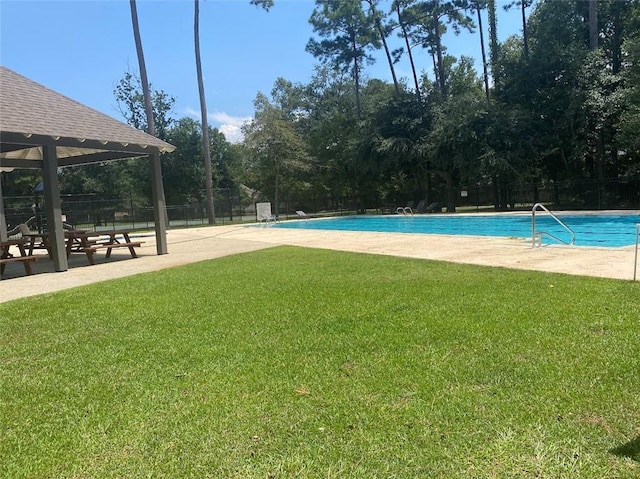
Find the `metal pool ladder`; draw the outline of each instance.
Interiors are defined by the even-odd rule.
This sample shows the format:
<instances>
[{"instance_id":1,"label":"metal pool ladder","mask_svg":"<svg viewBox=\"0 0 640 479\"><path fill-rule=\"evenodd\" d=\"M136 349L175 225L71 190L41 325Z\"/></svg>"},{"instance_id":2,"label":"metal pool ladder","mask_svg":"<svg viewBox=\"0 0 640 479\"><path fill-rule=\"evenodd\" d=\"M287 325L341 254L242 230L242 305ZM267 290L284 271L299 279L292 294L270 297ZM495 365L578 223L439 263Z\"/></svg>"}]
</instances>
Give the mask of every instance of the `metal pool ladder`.
<instances>
[{"instance_id":1,"label":"metal pool ladder","mask_svg":"<svg viewBox=\"0 0 640 479\"><path fill-rule=\"evenodd\" d=\"M542 247L542 239L544 235L566 245L575 245L575 234L571 228L570 228L555 215L540 203L536 203L532 209L532 248L538 247ZM571 241L569 242L565 241L550 233L545 231L537 231L535 221L536 211L540 209L546 212L571 235Z\"/></svg>"}]
</instances>

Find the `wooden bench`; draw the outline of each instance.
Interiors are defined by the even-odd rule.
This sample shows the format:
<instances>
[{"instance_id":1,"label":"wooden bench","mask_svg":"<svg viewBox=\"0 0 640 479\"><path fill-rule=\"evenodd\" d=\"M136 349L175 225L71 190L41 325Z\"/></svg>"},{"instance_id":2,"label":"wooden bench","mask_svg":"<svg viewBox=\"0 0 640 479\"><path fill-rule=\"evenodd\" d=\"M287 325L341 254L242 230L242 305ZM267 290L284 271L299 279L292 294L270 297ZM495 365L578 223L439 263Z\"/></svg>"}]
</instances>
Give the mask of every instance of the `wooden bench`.
<instances>
[{"instance_id":1,"label":"wooden bench","mask_svg":"<svg viewBox=\"0 0 640 479\"><path fill-rule=\"evenodd\" d=\"M4 273L6 263L17 262L23 262L25 268L25 272L29 275L33 274L32 273L31 265L30 263L39 259L39 256L29 255L25 256L16 256L4 258L0 258L0 273Z\"/></svg>"},{"instance_id":2,"label":"wooden bench","mask_svg":"<svg viewBox=\"0 0 640 479\"><path fill-rule=\"evenodd\" d=\"M134 248L136 247L140 247L143 242L106 243L96 242L88 244L88 246L81 249L86 253L89 260L90 264L94 264L93 253L97 252L100 249L107 249L105 257L110 258L112 249L123 247L128 247L132 258L138 258Z\"/></svg>"}]
</instances>

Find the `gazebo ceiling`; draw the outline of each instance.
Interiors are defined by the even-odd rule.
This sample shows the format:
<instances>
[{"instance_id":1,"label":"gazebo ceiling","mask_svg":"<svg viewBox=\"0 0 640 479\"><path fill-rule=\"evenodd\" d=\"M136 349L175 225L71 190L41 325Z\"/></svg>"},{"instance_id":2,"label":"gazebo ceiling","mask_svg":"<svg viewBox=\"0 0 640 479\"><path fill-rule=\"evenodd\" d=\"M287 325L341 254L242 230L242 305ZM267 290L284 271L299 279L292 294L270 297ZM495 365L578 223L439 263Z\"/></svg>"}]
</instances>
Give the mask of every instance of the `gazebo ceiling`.
<instances>
[{"instance_id":1,"label":"gazebo ceiling","mask_svg":"<svg viewBox=\"0 0 640 479\"><path fill-rule=\"evenodd\" d=\"M43 146L55 146L59 166L68 166L156 154L173 151L176 147L77 102L45 87L0 65L0 169L25 168L42 168Z\"/></svg>"}]
</instances>

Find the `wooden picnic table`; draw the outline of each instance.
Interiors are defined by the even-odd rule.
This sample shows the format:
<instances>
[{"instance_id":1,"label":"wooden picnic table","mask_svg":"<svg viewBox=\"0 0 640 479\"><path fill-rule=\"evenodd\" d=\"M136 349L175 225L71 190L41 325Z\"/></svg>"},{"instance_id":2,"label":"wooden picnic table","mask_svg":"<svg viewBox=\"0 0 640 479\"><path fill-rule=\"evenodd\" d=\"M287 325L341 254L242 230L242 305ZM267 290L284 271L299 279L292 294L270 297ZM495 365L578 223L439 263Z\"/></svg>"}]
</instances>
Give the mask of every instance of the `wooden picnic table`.
<instances>
[{"instance_id":1,"label":"wooden picnic table","mask_svg":"<svg viewBox=\"0 0 640 479\"><path fill-rule=\"evenodd\" d=\"M68 258L71 253L82 253L86 255L88 261L91 265L95 264L93 254L99 249L106 249L106 258L110 258L113 249L121 247L127 247L133 258L138 257L134 248L140 246L142 242L130 240L131 230L125 230L95 231L79 230L65 230L64 232L66 253ZM28 247L28 255L31 256L34 250L39 248L46 249L50 253L49 232L38 233L22 234L26 241L25 246Z\"/></svg>"},{"instance_id":2,"label":"wooden picnic table","mask_svg":"<svg viewBox=\"0 0 640 479\"><path fill-rule=\"evenodd\" d=\"M22 233L23 238L27 239L26 244L28 248L28 254L32 255L34 249L46 249L50 257L51 255L49 243L49 232L43 232L39 233L33 232L35 233ZM68 257L70 252L69 238L74 238L76 233L84 233L86 230L65 230L65 236L67 255ZM71 233L70 237L67 233Z\"/></svg>"},{"instance_id":3,"label":"wooden picnic table","mask_svg":"<svg viewBox=\"0 0 640 479\"><path fill-rule=\"evenodd\" d=\"M49 253L49 242L48 238L49 236L47 232L41 233L22 233L23 238L27 239L25 246L28 246L28 254L33 255L34 249L46 249Z\"/></svg>"},{"instance_id":4,"label":"wooden picnic table","mask_svg":"<svg viewBox=\"0 0 640 479\"><path fill-rule=\"evenodd\" d=\"M67 257L74 252L80 252L86 254L89 264L95 264L93 254L100 249L106 249L106 258L110 258L112 250L116 248L124 247L128 248L132 258L137 258L135 248L141 246L142 241L131 241L130 237L131 231L129 230L92 231L76 230L65 231Z\"/></svg>"},{"instance_id":5,"label":"wooden picnic table","mask_svg":"<svg viewBox=\"0 0 640 479\"><path fill-rule=\"evenodd\" d=\"M24 266L27 275L32 275L31 262L36 261L38 257L28 254L25 246L28 241L26 238L18 238L16 239L9 239L6 241L0 243L0 274L4 273L6 264L12 262L22 262ZM21 256L14 256L9 251L11 246L17 246Z\"/></svg>"}]
</instances>

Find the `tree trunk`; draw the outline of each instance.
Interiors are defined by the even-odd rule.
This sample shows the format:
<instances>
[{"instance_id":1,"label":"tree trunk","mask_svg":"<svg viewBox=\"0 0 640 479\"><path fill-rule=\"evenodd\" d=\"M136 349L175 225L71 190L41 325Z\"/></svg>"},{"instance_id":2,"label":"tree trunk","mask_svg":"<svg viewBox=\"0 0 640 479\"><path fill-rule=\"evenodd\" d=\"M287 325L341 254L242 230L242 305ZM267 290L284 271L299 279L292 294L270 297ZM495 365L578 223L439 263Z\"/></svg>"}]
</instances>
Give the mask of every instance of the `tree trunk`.
<instances>
[{"instance_id":1,"label":"tree trunk","mask_svg":"<svg viewBox=\"0 0 640 479\"><path fill-rule=\"evenodd\" d=\"M152 184L155 222L156 224L156 247L158 255L168 254L168 250L166 238L166 232L169 222L166 207L164 189L162 179L161 162L158 155L152 155L150 164ZM152 103L149 86L138 21L137 8L135 0L130 0L130 5L134 37L136 48L139 66L147 124L147 133L155 137L155 128Z\"/></svg>"},{"instance_id":2,"label":"tree trunk","mask_svg":"<svg viewBox=\"0 0 640 479\"><path fill-rule=\"evenodd\" d=\"M529 56L529 50L527 30L526 24L526 20L525 9L527 5L527 0L521 0L521 13L523 32L523 39L524 57L528 62Z\"/></svg>"},{"instance_id":3,"label":"tree trunk","mask_svg":"<svg viewBox=\"0 0 640 479\"><path fill-rule=\"evenodd\" d=\"M415 89L418 100L421 100L421 96L418 78L416 72L415 64L413 58L412 51L404 22L402 21L400 7L398 1L396 4L396 9L398 17L398 21L401 28L403 37L407 48L407 52L409 57L414 81Z\"/></svg>"},{"instance_id":4,"label":"tree trunk","mask_svg":"<svg viewBox=\"0 0 640 479\"><path fill-rule=\"evenodd\" d=\"M400 92L399 86L390 52L387 43L379 18L376 18L375 22L379 34L381 38L386 55L390 69L393 81L396 94L399 94Z\"/></svg>"},{"instance_id":5,"label":"tree trunk","mask_svg":"<svg viewBox=\"0 0 640 479\"><path fill-rule=\"evenodd\" d=\"M499 49L497 37L497 17L495 0L488 0L487 6L488 8L489 33L490 39L490 51L491 73L493 81L495 93L499 93L500 88L499 67Z\"/></svg>"},{"instance_id":6,"label":"tree trunk","mask_svg":"<svg viewBox=\"0 0 640 479\"><path fill-rule=\"evenodd\" d=\"M596 50L598 47L598 29L597 8L597 4L596 0L589 0L589 46L590 50Z\"/></svg>"},{"instance_id":7,"label":"tree trunk","mask_svg":"<svg viewBox=\"0 0 640 479\"><path fill-rule=\"evenodd\" d=\"M390 69L393 81L396 94L400 94L399 86L396 75L395 70L384 32L382 28L381 21L378 15L378 13L373 3L373 0L365 0L369 3L374 22L379 35L382 42Z\"/></svg>"},{"instance_id":8,"label":"tree trunk","mask_svg":"<svg viewBox=\"0 0 640 479\"><path fill-rule=\"evenodd\" d=\"M433 70L437 85L440 85L439 75L437 62L436 60L436 56L435 52L432 52L431 55Z\"/></svg>"},{"instance_id":9,"label":"tree trunk","mask_svg":"<svg viewBox=\"0 0 640 479\"><path fill-rule=\"evenodd\" d=\"M155 137L155 128L152 103L150 93L145 61L143 51L141 40L137 13L137 9L135 0L130 0L131 14L136 48L139 66L141 83L142 84L144 105L147 122L147 133Z\"/></svg>"},{"instance_id":10,"label":"tree trunk","mask_svg":"<svg viewBox=\"0 0 640 479\"><path fill-rule=\"evenodd\" d=\"M433 21L434 35L436 50L437 60L438 76L440 91L443 96L446 92L446 84L444 70L443 54L442 49L441 38L439 26L440 26L439 15L439 4L438 0L436 0L435 3L433 15Z\"/></svg>"},{"instance_id":11,"label":"tree trunk","mask_svg":"<svg viewBox=\"0 0 640 479\"><path fill-rule=\"evenodd\" d=\"M446 189L447 211L449 213L456 213L455 198L455 194L453 186L453 178L451 174L447 172L443 172L443 178L445 179Z\"/></svg>"},{"instance_id":12,"label":"tree trunk","mask_svg":"<svg viewBox=\"0 0 640 479\"><path fill-rule=\"evenodd\" d=\"M611 41L611 51L612 73L615 75L619 74L622 66L622 46L623 38L622 33L623 33L621 13L616 3L612 16L613 18L613 29Z\"/></svg>"},{"instance_id":13,"label":"tree trunk","mask_svg":"<svg viewBox=\"0 0 640 479\"><path fill-rule=\"evenodd\" d=\"M446 203L446 208L448 213L452 213L456 212L456 197L454 189L453 180L453 175L447 171L439 170L433 170L428 172L429 175L433 173L437 175L442 178L445 182L445 190L444 194ZM431 188L431 180L430 175L427 187L429 191Z\"/></svg>"},{"instance_id":14,"label":"tree trunk","mask_svg":"<svg viewBox=\"0 0 640 479\"><path fill-rule=\"evenodd\" d=\"M622 64L622 47L623 36L622 38L623 28L620 9L618 4L615 4L611 15L613 20L611 40L611 62L613 75L619 75ZM619 167L619 159L618 154L619 148L618 144L617 125L608 122L607 126L608 136L610 143L607 149L610 153L610 159L612 167L611 176L616 177L620 174Z\"/></svg>"},{"instance_id":15,"label":"tree trunk","mask_svg":"<svg viewBox=\"0 0 640 479\"><path fill-rule=\"evenodd\" d=\"M494 196L494 208L497 212L502 210L502 204L501 186L498 175L493 175L493 179L492 184L493 182Z\"/></svg>"},{"instance_id":16,"label":"tree trunk","mask_svg":"<svg viewBox=\"0 0 640 479\"><path fill-rule=\"evenodd\" d=\"M361 118L361 112L360 89L360 84L359 65L357 51L357 45L355 37L352 37L352 50L354 54L353 60L354 62L354 75L355 91L356 103L357 117L359 121Z\"/></svg>"},{"instance_id":17,"label":"tree trunk","mask_svg":"<svg viewBox=\"0 0 640 479\"><path fill-rule=\"evenodd\" d=\"M202 137L205 171L206 207L207 215L209 224L215 224L215 214L213 194L212 164L211 159L207 111L201 64L199 33L199 0L195 0L194 31L195 52L198 86L201 111Z\"/></svg>"},{"instance_id":18,"label":"tree trunk","mask_svg":"<svg viewBox=\"0 0 640 479\"><path fill-rule=\"evenodd\" d=\"M479 4L476 7L477 12L480 37L481 50L483 67L483 74L485 90L485 95L488 102L489 100L489 88L488 71L486 57L484 41L484 37L482 25L481 10Z\"/></svg>"}]
</instances>

